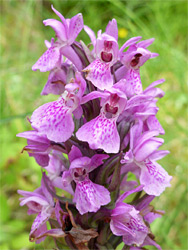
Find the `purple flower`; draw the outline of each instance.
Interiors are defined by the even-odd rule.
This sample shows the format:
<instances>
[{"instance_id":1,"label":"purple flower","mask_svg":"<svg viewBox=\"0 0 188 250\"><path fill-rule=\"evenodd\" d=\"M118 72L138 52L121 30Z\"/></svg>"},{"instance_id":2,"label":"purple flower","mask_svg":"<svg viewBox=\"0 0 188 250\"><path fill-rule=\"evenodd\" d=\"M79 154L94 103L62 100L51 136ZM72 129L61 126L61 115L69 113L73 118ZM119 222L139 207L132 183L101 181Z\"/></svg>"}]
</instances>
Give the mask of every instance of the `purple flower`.
<instances>
[{"instance_id":1,"label":"purple flower","mask_svg":"<svg viewBox=\"0 0 188 250\"><path fill-rule=\"evenodd\" d=\"M23 148L23 150L27 151L29 155L29 156L33 156L38 164L43 167L47 166L49 162L49 154L52 149L52 146L50 140L47 139L46 135L41 135L37 132L39 131L32 130L34 131L27 131L17 134L18 137L23 137L27 139L27 141L28 145Z\"/></svg>"},{"instance_id":2,"label":"purple flower","mask_svg":"<svg viewBox=\"0 0 188 250\"><path fill-rule=\"evenodd\" d=\"M138 213L140 212L134 208L134 206L124 203L123 201L129 194L142 190L142 186L140 186L135 189L127 192L126 192L121 196L119 198L116 203L115 208L111 211L111 217L110 226L112 233L118 236L123 236L123 240L126 245L131 245L135 244L139 246L143 243L149 231L143 220L142 216Z\"/></svg>"},{"instance_id":3,"label":"purple flower","mask_svg":"<svg viewBox=\"0 0 188 250\"><path fill-rule=\"evenodd\" d=\"M165 189L165 188L170 186L170 181L172 178L156 161L164 156L169 151L156 151L163 143L163 139L154 137L154 136L158 136L159 132L155 130L153 131L149 131L142 133L142 122L140 121L136 124L130 129L130 150L125 154L124 158L121 162L122 164L125 163L124 170L128 169L128 171L132 169L133 172L138 170L139 167L140 171L140 175L139 173L140 183L145 186L143 188L145 192L151 195L159 196Z\"/></svg>"},{"instance_id":4,"label":"purple flower","mask_svg":"<svg viewBox=\"0 0 188 250\"><path fill-rule=\"evenodd\" d=\"M114 18L108 25L105 33L101 34L101 31L98 32L98 37L95 41L92 36L90 39L94 40L94 46L96 56L96 60L93 61L90 65L86 67L83 71L86 72L86 79L92 82L94 86L102 90L111 88L113 84L113 77L110 70L111 66L118 60L119 52L117 40L117 24ZM88 30L87 27L86 30Z\"/></svg>"},{"instance_id":5,"label":"purple flower","mask_svg":"<svg viewBox=\"0 0 188 250\"><path fill-rule=\"evenodd\" d=\"M158 111L158 106L157 108L156 103L157 101L151 96L149 96L142 94L131 97L129 100L128 99L125 109L120 115L117 122L119 123L122 122L128 122L129 124L134 123L139 120L145 121L149 116L151 116L156 115L156 114Z\"/></svg>"},{"instance_id":6,"label":"purple flower","mask_svg":"<svg viewBox=\"0 0 188 250\"><path fill-rule=\"evenodd\" d=\"M149 59L158 56L158 54L157 53L153 53L149 51L146 49L154 40L153 38L139 42L138 41L142 38L140 37L134 37L136 38L132 38L129 40L121 47L120 52L120 58L121 62L125 65L125 69L124 72L126 72L124 76L124 77L127 81L126 86L127 84L127 96L130 97L134 95L135 94L140 94L143 92L142 88L142 84L141 82L139 68ZM127 51L123 53L123 50L128 47L129 47Z\"/></svg>"},{"instance_id":7,"label":"purple flower","mask_svg":"<svg viewBox=\"0 0 188 250\"><path fill-rule=\"evenodd\" d=\"M61 22L57 20L53 19L48 19L44 21L43 22L45 26L51 26L54 30L56 34L57 40L56 42L52 41L51 45L45 53L41 56L37 62L33 65L32 70L36 70L38 69L42 72L48 71L51 70L56 67L56 65L60 63L61 61L61 55L67 56L72 62L73 61L80 71L83 68L80 64L80 59L70 45L73 43L83 27L83 19L82 14L78 14L70 19L66 19L52 6L53 11L58 15L61 20Z\"/></svg>"},{"instance_id":8,"label":"purple flower","mask_svg":"<svg viewBox=\"0 0 188 250\"><path fill-rule=\"evenodd\" d=\"M51 182L51 184L55 187L57 187L68 192L73 195L74 192L73 191L71 185L64 187L62 181L62 175L66 168L64 165L65 158L64 160L62 155L63 154L55 150L53 150L51 155L49 155L49 163L47 167L45 167L45 171L46 169L48 173L48 177Z\"/></svg>"},{"instance_id":9,"label":"purple flower","mask_svg":"<svg viewBox=\"0 0 188 250\"><path fill-rule=\"evenodd\" d=\"M86 157L82 156L80 150L73 145L69 154L70 166L69 170L63 173L62 179L64 186L67 186L73 179L76 184L76 187L74 197L72 201L76 203L76 207L80 214L84 214L88 212L94 212L98 211L100 207L109 203L111 199L109 191L104 187L100 185L93 183L89 178L89 173L102 164L104 160L108 158L108 155L103 155L101 154L95 155L91 158Z\"/></svg>"},{"instance_id":10,"label":"purple flower","mask_svg":"<svg viewBox=\"0 0 188 250\"><path fill-rule=\"evenodd\" d=\"M96 149L101 148L107 153L118 153L120 146L120 138L117 129L116 122L120 114L125 108L127 102L125 94L119 89L119 83L115 84L110 90L106 92L101 101L102 107L99 116L90 121L85 124L77 131L76 135L79 140L88 142L91 149ZM97 97L97 95L100 96L100 92L91 92L90 98L86 96L88 99Z\"/></svg>"},{"instance_id":11,"label":"purple flower","mask_svg":"<svg viewBox=\"0 0 188 250\"><path fill-rule=\"evenodd\" d=\"M51 216L54 211L55 204L53 200L53 198L47 189L44 183L44 179L42 177L41 186L41 187L37 189L33 192L29 192L21 190L18 190L18 193L23 196L20 200L20 206L27 205L29 209L28 210L28 214L32 214L36 213L38 214L33 223L30 233L30 240L34 239L43 232L47 230L46 223L46 222ZM36 243L40 243L44 238L39 239ZM51 186L49 181L46 177L47 183L50 187Z\"/></svg>"},{"instance_id":12,"label":"purple flower","mask_svg":"<svg viewBox=\"0 0 188 250\"><path fill-rule=\"evenodd\" d=\"M55 95L59 95L63 93L65 90L65 85L69 82L72 77L73 79L73 75L75 75L76 69L71 62L67 59L64 63L64 61L59 65L50 71L48 78L48 80L41 93L41 95L47 95L51 93Z\"/></svg>"},{"instance_id":13,"label":"purple flower","mask_svg":"<svg viewBox=\"0 0 188 250\"><path fill-rule=\"evenodd\" d=\"M66 75L63 69L59 68L52 69L49 75L48 80L42 91L41 95L48 95L50 93L57 95L58 95L62 94L65 90L66 80Z\"/></svg>"},{"instance_id":14,"label":"purple flower","mask_svg":"<svg viewBox=\"0 0 188 250\"><path fill-rule=\"evenodd\" d=\"M165 94L164 91L163 91L159 88L158 87L156 88L157 85L161 84L166 80L162 79L158 79L160 80L155 81L148 86L143 92L143 94L148 95L146 96L151 96L155 98L162 98L164 95Z\"/></svg>"},{"instance_id":15,"label":"purple flower","mask_svg":"<svg viewBox=\"0 0 188 250\"><path fill-rule=\"evenodd\" d=\"M76 118L80 118L82 114L82 110L80 104L80 102L86 86L85 80L82 78L80 73L76 71L76 77L71 83L67 84L65 88L66 90L60 98L56 101L44 104L34 111L31 117L31 126L35 129L41 134L46 135L48 139L57 142L64 142L71 137L74 130L74 122L72 116L73 111Z\"/></svg>"}]
</instances>

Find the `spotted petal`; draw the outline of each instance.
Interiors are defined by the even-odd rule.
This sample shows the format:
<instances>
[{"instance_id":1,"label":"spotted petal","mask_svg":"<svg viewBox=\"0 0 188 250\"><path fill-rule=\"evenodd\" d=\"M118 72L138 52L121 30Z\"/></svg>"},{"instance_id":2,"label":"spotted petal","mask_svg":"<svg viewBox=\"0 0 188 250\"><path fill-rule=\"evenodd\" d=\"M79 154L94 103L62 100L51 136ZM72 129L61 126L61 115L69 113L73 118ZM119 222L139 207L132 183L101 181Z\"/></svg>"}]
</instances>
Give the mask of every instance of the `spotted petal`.
<instances>
[{"instance_id":1,"label":"spotted petal","mask_svg":"<svg viewBox=\"0 0 188 250\"><path fill-rule=\"evenodd\" d=\"M54 30L56 32L56 36L63 42L63 41L65 42L67 40L66 31L65 27L62 22L59 21L54 19L46 19L48 20L44 20L43 22L45 26L51 26Z\"/></svg>"},{"instance_id":2,"label":"spotted petal","mask_svg":"<svg viewBox=\"0 0 188 250\"><path fill-rule=\"evenodd\" d=\"M60 58L60 52L58 47L50 47L38 60L32 67L33 72L34 71L38 69L42 72L44 72L52 70L56 65L56 64Z\"/></svg>"},{"instance_id":3,"label":"spotted petal","mask_svg":"<svg viewBox=\"0 0 188 250\"><path fill-rule=\"evenodd\" d=\"M83 28L84 27L83 22L83 17L81 13L80 13L75 16L71 18L69 28L69 44L72 44L80 32Z\"/></svg>"},{"instance_id":4,"label":"spotted petal","mask_svg":"<svg viewBox=\"0 0 188 250\"><path fill-rule=\"evenodd\" d=\"M97 60L94 61L82 71L86 72L86 79L92 82L93 85L102 90L111 88L113 85L113 78L110 71L110 67L108 63L104 63L97 59Z\"/></svg>"},{"instance_id":5,"label":"spotted petal","mask_svg":"<svg viewBox=\"0 0 188 250\"><path fill-rule=\"evenodd\" d=\"M79 140L88 142L91 149L102 149L107 153L118 153L120 146L120 138L117 130L116 123L116 118L107 119L104 114L101 113L101 115L83 125L77 132L76 135Z\"/></svg>"},{"instance_id":6,"label":"spotted petal","mask_svg":"<svg viewBox=\"0 0 188 250\"><path fill-rule=\"evenodd\" d=\"M143 188L146 193L150 195L152 195L159 196L165 189L165 188L170 186L170 182L172 178L172 177L168 175L168 174L158 163L147 160L146 162L145 160L145 165L141 167L140 183L145 186Z\"/></svg>"},{"instance_id":7,"label":"spotted petal","mask_svg":"<svg viewBox=\"0 0 188 250\"><path fill-rule=\"evenodd\" d=\"M110 227L112 231L115 235L122 235L123 237L123 241L128 245L136 244L138 245L142 244L147 235L148 231L148 230L144 223L142 218L139 214L139 210L138 212L133 206L121 202L117 204L116 205L115 209L112 210L111 218Z\"/></svg>"},{"instance_id":8,"label":"spotted petal","mask_svg":"<svg viewBox=\"0 0 188 250\"><path fill-rule=\"evenodd\" d=\"M118 39L118 30L117 23L116 19L112 19L111 22L110 20L106 28L106 33L111 36L113 36L117 41Z\"/></svg>"},{"instance_id":9,"label":"spotted petal","mask_svg":"<svg viewBox=\"0 0 188 250\"><path fill-rule=\"evenodd\" d=\"M131 69L127 72L126 77L126 81L127 81L126 85L127 89L126 87L126 93L128 97L130 97L134 95L135 94L141 94L143 92L142 88L142 84L141 82L139 70L135 70Z\"/></svg>"},{"instance_id":10,"label":"spotted petal","mask_svg":"<svg viewBox=\"0 0 188 250\"><path fill-rule=\"evenodd\" d=\"M39 213L35 219L32 225L29 237L30 239L30 241L35 241L37 237L39 232L36 231L49 219L51 215L50 213L46 213L42 211L42 212Z\"/></svg>"},{"instance_id":11,"label":"spotted petal","mask_svg":"<svg viewBox=\"0 0 188 250\"><path fill-rule=\"evenodd\" d=\"M78 182L76 188L74 197L73 201L76 202L76 207L81 215L82 214L89 212L94 212L98 211L100 207L109 203L110 201L111 200L109 191L101 185L95 184L88 179L89 180L81 181L83 182Z\"/></svg>"},{"instance_id":12,"label":"spotted petal","mask_svg":"<svg viewBox=\"0 0 188 250\"><path fill-rule=\"evenodd\" d=\"M48 78L48 80L42 91L41 95L49 95L47 94L51 93L55 95L59 95L63 93L65 89L66 81L66 74L65 74L64 70L57 68L59 69L52 70L49 75Z\"/></svg>"},{"instance_id":13,"label":"spotted petal","mask_svg":"<svg viewBox=\"0 0 188 250\"><path fill-rule=\"evenodd\" d=\"M147 120L147 123L149 130L158 130L160 134L164 134L165 132L161 125L156 117L157 116L151 115L153 116L149 116Z\"/></svg>"},{"instance_id":14,"label":"spotted petal","mask_svg":"<svg viewBox=\"0 0 188 250\"><path fill-rule=\"evenodd\" d=\"M70 138L74 130L74 121L73 123L71 108L65 106L65 103L63 98L59 98L57 101L51 102L43 105L34 111L31 117L31 123L32 127L39 131L40 134L45 134L49 140L51 140L57 142L63 142Z\"/></svg>"}]
</instances>

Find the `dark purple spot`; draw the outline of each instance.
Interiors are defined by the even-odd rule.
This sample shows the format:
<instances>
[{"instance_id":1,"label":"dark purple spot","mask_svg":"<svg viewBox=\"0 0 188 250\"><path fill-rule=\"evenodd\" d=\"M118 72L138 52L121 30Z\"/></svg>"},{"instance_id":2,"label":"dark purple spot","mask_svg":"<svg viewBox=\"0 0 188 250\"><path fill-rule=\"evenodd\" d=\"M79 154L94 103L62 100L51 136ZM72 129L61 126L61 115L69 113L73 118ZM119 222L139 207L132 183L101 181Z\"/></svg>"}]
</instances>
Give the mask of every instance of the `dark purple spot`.
<instances>
[{"instance_id":1,"label":"dark purple spot","mask_svg":"<svg viewBox=\"0 0 188 250\"><path fill-rule=\"evenodd\" d=\"M131 61L130 64L133 68L134 67L138 65L140 58L142 55L141 53L139 53L135 54L135 55Z\"/></svg>"},{"instance_id":2,"label":"dark purple spot","mask_svg":"<svg viewBox=\"0 0 188 250\"><path fill-rule=\"evenodd\" d=\"M77 177L75 178L79 177L79 174L77 172L74 172L74 177Z\"/></svg>"},{"instance_id":3,"label":"dark purple spot","mask_svg":"<svg viewBox=\"0 0 188 250\"><path fill-rule=\"evenodd\" d=\"M83 173L84 176L86 174L86 170L84 168Z\"/></svg>"},{"instance_id":4,"label":"dark purple spot","mask_svg":"<svg viewBox=\"0 0 188 250\"><path fill-rule=\"evenodd\" d=\"M114 107L110 105L109 104L108 102L105 106L106 113L107 112L112 114L116 114L118 110L118 107Z\"/></svg>"}]
</instances>

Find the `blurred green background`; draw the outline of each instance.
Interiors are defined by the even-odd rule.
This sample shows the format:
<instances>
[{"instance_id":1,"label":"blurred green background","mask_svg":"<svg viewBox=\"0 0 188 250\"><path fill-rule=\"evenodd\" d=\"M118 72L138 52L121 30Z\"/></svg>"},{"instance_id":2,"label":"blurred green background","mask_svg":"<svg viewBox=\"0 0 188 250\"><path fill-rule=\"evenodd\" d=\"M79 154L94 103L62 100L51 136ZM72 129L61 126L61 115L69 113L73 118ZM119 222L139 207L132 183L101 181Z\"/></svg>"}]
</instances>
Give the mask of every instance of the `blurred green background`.
<instances>
[{"instance_id":1,"label":"blurred green background","mask_svg":"<svg viewBox=\"0 0 188 250\"><path fill-rule=\"evenodd\" d=\"M166 157L160 162L173 178L171 185L154 203L157 209L166 210L164 217L155 221L152 225L152 230L156 235L156 239L161 245L164 250L184 250L188 249L187 240L187 212L188 208L187 197L187 163L188 159L187 150L187 108L188 100L186 71L187 67L187 14L188 1L130 1L109 0L103 1L18 1L1 0L0 4L1 10L0 24L1 36L1 65L0 69L1 91L1 112L0 127L1 155L0 159L1 175L0 211L1 219L0 250L33 249L52 249L53 243L49 239L38 245L28 242L28 236L34 216L27 216L27 207L19 207L19 197L16 189L33 190L39 186L41 177L40 167L35 163L34 159L28 157L27 153L19 154L26 144L26 140L16 137L17 133L31 129L26 117L31 115L32 111L40 105L57 98L53 96L40 97L40 93L47 79L48 73L34 72L30 69L45 50L44 40L54 36L54 31L49 27L44 27L42 20L49 18L57 18L51 9L51 4L68 19L79 12L83 14L84 22L96 32L101 28L104 32L105 27L110 19L116 18L119 29L119 45L123 44L129 38L135 36L142 36L144 40L152 37L156 39L150 50L159 53L159 57L149 61L141 68L141 77L144 87L148 86L151 82L164 77L166 81L161 87L166 93L165 97L158 101L159 108L158 117L166 132L164 136L165 142L163 149L170 150L171 154ZM89 39L82 30L78 38L89 43Z\"/></svg>"}]
</instances>

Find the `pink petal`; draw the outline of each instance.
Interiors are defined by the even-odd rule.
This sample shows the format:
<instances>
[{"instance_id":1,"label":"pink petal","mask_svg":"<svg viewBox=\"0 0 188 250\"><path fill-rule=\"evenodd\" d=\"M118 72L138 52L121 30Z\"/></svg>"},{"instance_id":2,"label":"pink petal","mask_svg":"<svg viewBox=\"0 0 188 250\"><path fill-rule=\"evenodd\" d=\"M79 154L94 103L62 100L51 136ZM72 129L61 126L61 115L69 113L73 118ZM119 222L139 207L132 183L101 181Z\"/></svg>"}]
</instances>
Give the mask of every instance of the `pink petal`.
<instances>
[{"instance_id":1,"label":"pink petal","mask_svg":"<svg viewBox=\"0 0 188 250\"><path fill-rule=\"evenodd\" d=\"M163 83L165 80L166 79L162 79L155 81L150 84L144 91L144 94L146 90L147 91L153 88L158 85Z\"/></svg>"},{"instance_id":2,"label":"pink petal","mask_svg":"<svg viewBox=\"0 0 188 250\"><path fill-rule=\"evenodd\" d=\"M81 13L80 13L75 16L71 18L69 28L69 45L71 45L75 40L78 35L83 28L83 18Z\"/></svg>"},{"instance_id":3,"label":"pink petal","mask_svg":"<svg viewBox=\"0 0 188 250\"><path fill-rule=\"evenodd\" d=\"M42 177L41 184L42 191L45 197L48 202L48 203L52 208L54 205L54 201L53 197L49 191L47 187L48 187L54 191L56 190L53 190L52 184L48 177L47 177L45 173L44 172Z\"/></svg>"},{"instance_id":4,"label":"pink petal","mask_svg":"<svg viewBox=\"0 0 188 250\"><path fill-rule=\"evenodd\" d=\"M78 106L73 112L74 117L79 120L82 116L83 112L83 110L81 106Z\"/></svg>"},{"instance_id":5,"label":"pink petal","mask_svg":"<svg viewBox=\"0 0 188 250\"><path fill-rule=\"evenodd\" d=\"M37 232L37 228L38 229L50 218L51 214L46 213L42 212L40 212L35 219L32 225L29 237L30 237L30 240L35 241L35 240L37 237L39 232Z\"/></svg>"},{"instance_id":6,"label":"pink petal","mask_svg":"<svg viewBox=\"0 0 188 250\"><path fill-rule=\"evenodd\" d=\"M55 215L58 222L61 227L62 227L61 216L60 210L61 211L62 211L59 200L57 200L55 206Z\"/></svg>"},{"instance_id":7,"label":"pink petal","mask_svg":"<svg viewBox=\"0 0 188 250\"><path fill-rule=\"evenodd\" d=\"M139 121L132 127L131 126L130 133L130 149L132 149L132 151L135 147L139 138L139 137L137 136L142 134L143 126L143 122L141 120L137 120Z\"/></svg>"},{"instance_id":8,"label":"pink petal","mask_svg":"<svg viewBox=\"0 0 188 250\"><path fill-rule=\"evenodd\" d=\"M63 230L59 228L55 228L53 229L47 230L42 234L37 237L41 237L44 236L42 237L49 236L50 236L54 238L62 238L68 235L63 231L61 231Z\"/></svg>"},{"instance_id":9,"label":"pink petal","mask_svg":"<svg viewBox=\"0 0 188 250\"><path fill-rule=\"evenodd\" d=\"M107 153L117 153L119 152L120 144L120 138L117 130L116 123L116 118L107 119L104 114L101 113L99 116L83 125L77 132L76 135L79 140L88 142L91 149L102 149Z\"/></svg>"},{"instance_id":10,"label":"pink petal","mask_svg":"<svg viewBox=\"0 0 188 250\"><path fill-rule=\"evenodd\" d=\"M98 58L97 60L94 61L82 71L86 72L86 79L92 82L92 84L102 90L111 88L113 85L113 76L111 75L110 68L109 64L101 62Z\"/></svg>"},{"instance_id":11,"label":"pink petal","mask_svg":"<svg viewBox=\"0 0 188 250\"><path fill-rule=\"evenodd\" d=\"M147 236L143 244L141 245L143 246L148 245L155 246L158 250L162 250L163 249L159 246L161 245L159 245L153 240L148 236Z\"/></svg>"},{"instance_id":12,"label":"pink petal","mask_svg":"<svg viewBox=\"0 0 188 250\"><path fill-rule=\"evenodd\" d=\"M86 167L84 168L86 168L86 172L88 168L90 163L91 163L91 159L88 157L84 156L84 157L77 158L72 161L69 169L82 168Z\"/></svg>"},{"instance_id":13,"label":"pink petal","mask_svg":"<svg viewBox=\"0 0 188 250\"><path fill-rule=\"evenodd\" d=\"M137 231L135 232L134 228L133 230L134 236L130 234L123 235L123 241L126 245L130 245L129 246L133 244L140 245L143 243L147 235L147 233L142 231Z\"/></svg>"},{"instance_id":14,"label":"pink petal","mask_svg":"<svg viewBox=\"0 0 188 250\"><path fill-rule=\"evenodd\" d=\"M82 214L89 212L94 212L98 211L100 207L109 203L110 201L111 200L109 191L101 185L95 184L89 180L85 180L87 181L79 182L78 181L76 188L74 197L73 201L76 202L76 207L81 215Z\"/></svg>"},{"instance_id":15,"label":"pink petal","mask_svg":"<svg viewBox=\"0 0 188 250\"><path fill-rule=\"evenodd\" d=\"M168 174L159 164L155 162L155 163L149 160L147 160L146 162L145 160L145 165L141 167L140 183L143 185L144 185L144 190L147 194L152 195L159 196L165 189L167 187L171 186L170 183L172 177L168 175Z\"/></svg>"},{"instance_id":16,"label":"pink petal","mask_svg":"<svg viewBox=\"0 0 188 250\"><path fill-rule=\"evenodd\" d=\"M50 141L45 137L47 136L42 136L38 134L38 131L33 130L31 131L26 131L18 134L15 136L22 137L28 139L28 141L35 143L38 145L40 144L43 145L43 144L47 146L46 147L47 149L50 145Z\"/></svg>"},{"instance_id":17,"label":"pink petal","mask_svg":"<svg viewBox=\"0 0 188 250\"><path fill-rule=\"evenodd\" d=\"M139 70L135 70L131 69L127 72L125 79L126 77L127 83L126 82L127 89L126 93L128 97L130 97L134 95L135 94L141 94L143 92L142 85L141 81L140 76Z\"/></svg>"},{"instance_id":18,"label":"pink petal","mask_svg":"<svg viewBox=\"0 0 188 250\"><path fill-rule=\"evenodd\" d=\"M90 38L93 45L95 45L96 41L96 37L94 31L88 27L89 26L84 25L84 29L86 33L87 33Z\"/></svg>"},{"instance_id":19,"label":"pink petal","mask_svg":"<svg viewBox=\"0 0 188 250\"><path fill-rule=\"evenodd\" d=\"M170 153L169 151L165 150L161 150L157 151L156 150L153 154L152 152L152 156L151 154L149 158L151 159L149 160L154 160L155 161L161 159L166 156L166 155Z\"/></svg>"},{"instance_id":20,"label":"pink petal","mask_svg":"<svg viewBox=\"0 0 188 250\"><path fill-rule=\"evenodd\" d=\"M106 28L106 33L111 36L113 36L117 41L118 39L118 30L117 23L116 19L113 18L111 22L110 20Z\"/></svg>"},{"instance_id":21,"label":"pink petal","mask_svg":"<svg viewBox=\"0 0 188 250\"><path fill-rule=\"evenodd\" d=\"M55 67L60 57L60 52L58 47L50 47L38 60L32 67L33 72L34 71L38 69L42 72L50 71L51 70Z\"/></svg>"},{"instance_id":22,"label":"pink petal","mask_svg":"<svg viewBox=\"0 0 188 250\"><path fill-rule=\"evenodd\" d=\"M91 159L91 160L88 172L90 172L94 170L96 168L102 164L103 164L103 162L104 160L109 158L109 156L105 154L95 154Z\"/></svg>"},{"instance_id":23,"label":"pink petal","mask_svg":"<svg viewBox=\"0 0 188 250\"><path fill-rule=\"evenodd\" d=\"M64 26L62 23L62 22L59 21L54 19L46 19L48 20L44 20L43 22L45 26L51 26L54 30L56 32L56 36L62 41L65 42L67 40L65 27Z\"/></svg>"},{"instance_id":24,"label":"pink petal","mask_svg":"<svg viewBox=\"0 0 188 250\"><path fill-rule=\"evenodd\" d=\"M80 71L83 69L81 60L80 59L80 58L72 47L68 45L69 46L65 46L61 48L61 54L67 58L74 64L76 68Z\"/></svg>"},{"instance_id":25,"label":"pink petal","mask_svg":"<svg viewBox=\"0 0 188 250\"><path fill-rule=\"evenodd\" d=\"M69 170L68 171L64 171L62 177L62 182L63 188L66 187L64 188L68 187L73 179L71 174Z\"/></svg>"},{"instance_id":26,"label":"pink petal","mask_svg":"<svg viewBox=\"0 0 188 250\"><path fill-rule=\"evenodd\" d=\"M73 145L71 148L71 150L68 155L69 159L70 163L71 162L77 158L83 157L82 156L82 154L80 150L79 151L79 147L78 149L77 147Z\"/></svg>"},{"instance_id":27,"label":"pink petal","mask_svg":"<svg viewBox=\"0 0 188 250\"><path fill-rule=\"evenodd\" d=\"M153 116L149 116L147 120L147 123L149 130L158 130L160 134L164 134L165 132L161 125L156 117L157 116L151 115Z\"/></svg>"},{"instance_id":28,"label":"pink petal","mask_svg":"<svg viewBox=\"0 0 188 250\"><path fill-rule=\"evenodd\" d=\"M133 193L138 192L142 190L143 190L143 185L141 185L136 188L132 190L128 191L127 191L120 196L117 200L116 203L123 202L124 199Z\"/></svg>"},{"instance_id":29,"label":"pink petal","mask_svg":"<svg viewBox=\"0 0 188 250\"><path fill-rule=\"evenodd\" d=\"M127 191L129 191L133 189L138 185L137 181L127 181L127 175L126 177L125 175L126 179L125 177L121 182L120 186L120 190Z\"/></svg>"},{"instance_id":30,"label":"pink petal","mask_svg":"<svg viewBox=\"0 0 188 250\"><path fill-rule=\"evenodd\" d=\"M58 188L64 190L72 195L74 194L72 187L70 184L71 180L72 182L72 176L70 182L65 183L67 182L66 181L61 179L63 178L59 176L60 177L57 177L52 180L52 184L53 186ZM66 172L65 170L64 172Z\"/></svg>"},{"instance_id":31,"label":"pink petal","mask_svg":"<svg viewBox=\"0 0 188 250\"><path fill-rule=\"evenodd\" d=\"M134 37L126 41L124 45L120 48L120 53L122 53L125 48L134 44L142 38L141 36L137 36L139 37Z\"/></svg>"},{"instance_id":32,"label":"pink petal","mask_svg":"<svg viewBox=\"0 0 188 250\"><path fill-rule=\"evenodd\" d=\"M62 170L63 170L66 168L62 165L64 164L62 159L62 155L59 151L53 150L53 153L48 157L50 158L48 166L45 168L47 171L49 175L48 176L50 179L50 176L59 176Z\"/></svg>"},{"instance_id":33,"label":"pink petal","mask_svg":"<svg viewBox=\"0 0 188 250\"><path fill-rule=\"evenodd\" d=\"M161 98L163 97L165 93L159 88L153 88L156 86L163 83L165 81L164 79L160 79L160 80L155 81L148 86L143 92L143 94L150 96Z\"/></svg>"},{"instance_id":34,"label":"pink petal","mask_svg":"<svg viewBox=\"0 0 188 250\"><path fill-rule=\"evenodd\" d=\"M112 219L110 223L110 228L114 235L121 236L125 234L131 234L132 232L127 226L120 221L117 221Z\"/></svg>"},{"instance_id":35,"label":"pink petal","mask_svg":"<svg viewBox=\"0 0 188 250\"><path fill-rule=\"evenodd\" d=\"M86 103L91 100L98 98L100 98L107 99L110 95L111 94L107 92L93 91L83 97L81 103L82 104Z\"/></svg>"},{"instance_id":36,"label":"pink petal","mask_svg":"<svg viewBox=\"0 0 188 250\"><path fill-rule=\"evenodd\" d=\"M145 95L139 94L141 95L136 95L129 99L127 103L126 110L136 107L136 112L138 108L139 111L139 108L142 104L145 105L147 104L147 108L148 106L151 102L152 100L153 102L153 98L151 97L149 97Z\"/></svg>"},{"instance_id":37,"label":"pink petal","mask_svg":"<svg viewBox=\"0 0 188 250\"><path fill-rule=\"evenodd\" d=\"M56 101L44 104L34 111L31 117L31 126L40 132L40 134L45 134L49 140L51 140L57 142L63 142L69 139L71 136L74 130L74 121L73 123L71 108L65 106L65 102L63 98L60 98Z\"/></svg>"},{"instance_id":38,"label":"pink petal","mask_svg":"<svg viewBox=\"0 0 188 250\"><path fill-rule=\"evenodd\" d=\"M51 71L48 77L48 80L41 93L41 95L49 95L47 94L51 93L55 95L59 95L63 93L65 89L66 81L66 75L64 71L65 70L60 69L56 69Z\"/></svg>"},{"instance_id":39,"label":"pink petal","mask_svg":"<svg viewBox=\"0 0 188 250\"><path fill-rule=\"evenodd\" d=\"M152 138L148 140L142 143L141 143L135 148L134 153L136 161L141 162L147 158L156 150L161 146L164 141L163 139L159 138Z\"/></svg>"},{"instance_id":40,"label":"pink petal","mask_svg":"<svg viewBox=\"0 0 188 250\"><path fill-rule=\"evenodd\" d=\"M38 244L45 240L46 236L40 237L40 239L38 239L40 235L41 236L45 231L46 233L47 229L46 223L44 224L43 224L36 230L34 234L35 236L35 243Z\"/></svg>"},{"instance_id":41,"label":"pink petal","mask_svg":"<svg viewBox=\"0 0 188 250\"><path fill-rule=\"evenodd\" d=\"M47 154L43 154L45 155L38 153L40 154L35 153L31 154L33 153L29 153L29 156L33 156L38 164L43 167L44 167L48 166L49 160L49 156Z\"/></svg>"},{"instance_id":42,"label":"pink petal","mask_svg":"<svg viewBox=\"0 0 188 250\"><path fill-rule=\"evenodd\" d=\"M123 240L127 245L138 244L138 245L142 244L147 235L148 231L148 230L146 226L143 221L142 217L139 215L139 211L138 211L132 206L121 202L116 205L116 207L111 211L113 211L111 217L110 227L112 231L115 235L121 235L123 236Z\"/></svg>"},{"instance_id":43,"label":"pink petal","mask_svg":"<svg viewBox=\"0 0 188 250\"><path fill-rule=\"evenodd\" d=\"M151 39L144 40L140 42L137 43L137 47L141 47L145 49L146 48L152 44L154 42L155 38L149 38Z\"/></svg>"},{"instance_id":44,"label":"pink petal","mask_svg":"<svg viewBox=\"0 0 188 250\"><path fill-rule=\"evenodd\" d=\"M45 197L41 197L43 196L39 197L34 195L32 196L30 196L26 198L22 198L24 199L20 202L20 206L22 206L28 203L28 207L30 203L32 206L31 202L35 202L36 205L36 203L42 206L46 206L49 205L47 199L46 201Z\"/></svg>"},{"instance_id":45,"label":"pink petal","mask_svg":"<svg viewBox=\"0 0 188 250\"><path fill-rule=\"evenodd\" d=\"M164 211L160 211L162 210L158 211L150 212L144 216L144 220L148 222L150 225L155 219L163 217L162 216L163 213L164 215Z\"/></svg>"},{"instance_id":46,"label":"pink petal","mask_svg":"<svg viewBox=\"0 0 188 250\"><path fill-rule=\"evenodd\" d=\"M124 65L120 67L115 71L116 82L117 81L119 81L124 78L128 70L128 68Z\"/></svg>"},{"instance_id":47,"label":"pink petal","mask_svg":"<svg viewBox=\"0 0 188 250\"><path fill-rule=\"evenodd\" d=\"M144 94L146 94L148 96L156 97L161 98L165 95L164 91L163 91L159 88L151 88L153 89L149 89L149 90L144 92Z\"/></svg>"},{"instance_id":48,"label":"pink petal","mask_svg":"<svg viewBox=\"0 0 188 250\"><path fill-rule=\"evenodd\" d=\"M124 157L121 161L122 164L126 163L130 163L133 162L134 158L133 154L131 149L128 151L127 151Z\"/></svg>"},{"instance_id":49,"label":"pink petal","mask_svg":"<svg viewBox=\"0 0 188 250\"><path fill-rule=\"evenodd\" d=\"M63 15L54 8L52 4L51 7L54 12L58 17L59 15L59 17L61 20L65 28L66 32L68 31L68 27L67 22Z\"/></svg>"}]
</instances>

